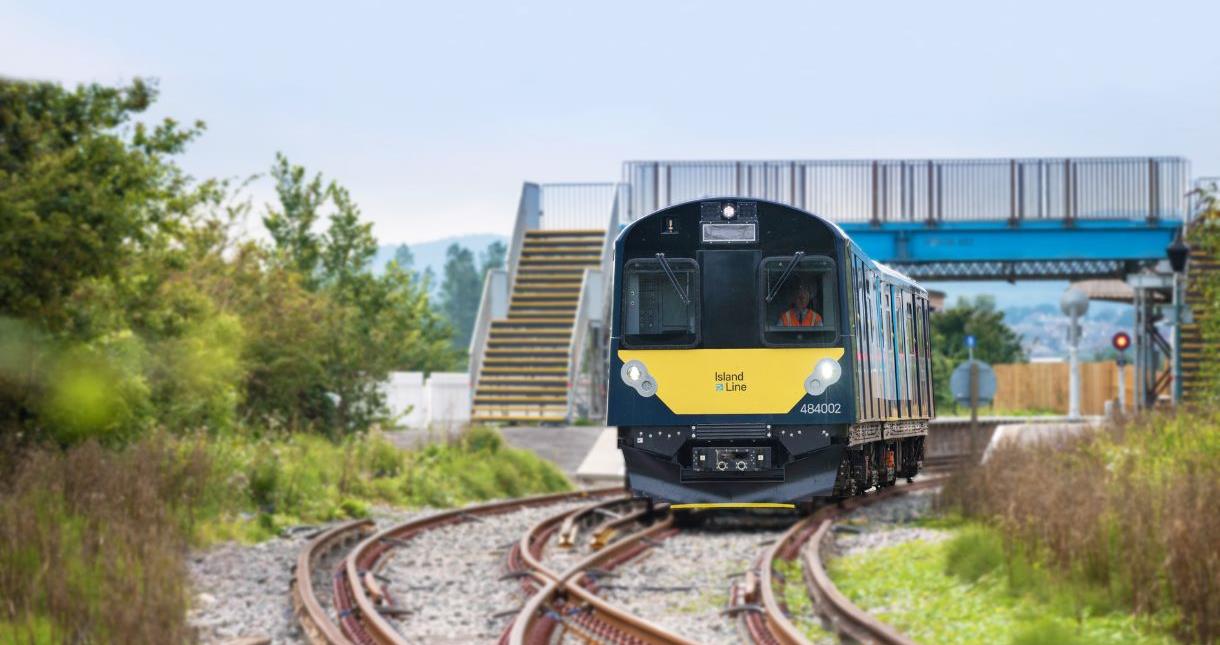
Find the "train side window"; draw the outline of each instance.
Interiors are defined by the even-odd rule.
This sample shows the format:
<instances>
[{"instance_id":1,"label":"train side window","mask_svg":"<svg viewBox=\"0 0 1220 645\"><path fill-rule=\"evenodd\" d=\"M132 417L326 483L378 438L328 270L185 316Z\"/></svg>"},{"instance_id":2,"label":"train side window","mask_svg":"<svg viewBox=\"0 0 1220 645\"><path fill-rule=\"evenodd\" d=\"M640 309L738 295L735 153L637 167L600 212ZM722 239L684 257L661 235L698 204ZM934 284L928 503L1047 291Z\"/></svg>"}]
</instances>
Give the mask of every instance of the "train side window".
<instances>
[{"instance_id":1,"label":"train side window","mask_svg":"<svg viewBox=\"0 0 1220 645\"><path fill-rule=\"evenodd\" d=\"M760 294L763 322L763 339L765 345L797 345L827 343L837 339L837 274L835 262L827 256L802 256L793 267L791 257L767 257L762 262L760 273L761 287Z\"/></svg>"},{"instance_id":2,"label":"train side window","mask_svg":"<svg viewBox=\"0 0 1220 645\"><path fill-rule=\"evenodd\" d=\"M922 363L925 387L925 412L928 417L934 416L934 392L932 382L931 354L928 339L929 331L928 302L925 298L921 303L921 334L920 341L924 358Z\"/></svg>"},{"instance_id":3,"label":"train side window","mask_svg":"<svg viewBox=\"0 0 1220 645\"><path fill-rule=\"evenodd\" d=\"M933 382L932 354L929 340L930 336L930 326L929 303L927 299L920 299L921 335L920 339L923 355L922 367L924 376L925 392L925 414L929 417L935 416L935 394Z\"/></svg>"},{"instance_id":4,"label":"train side window","mask_svg":"<svg viewBox=\"0 0 1220 645\"><path fill-rule=\"evenodd\" d=\"M699 337L700 298L698 263L691 258L666 258L667 267L658 259L634 259L627 262L624 268L623 313L623 335L626 347L689 347L697 344Z\"/></svg>"},{"instance_id":5,"label":"train side window","mask_svg":"<svg viewBox=\"0 0 1220 645\"><path fill-rule=\"evenodd\" d=\"M914 327L913 302L913 294L905 292L903 296L903 303L905 319L904 324L904 346L906 354L905 368L906 368L908 415L917 417L921 406L921 385L919 381L917 364L918 354L916 350L914 341L916 337Z\"/></svg>"},{"instance_id":6,"label":"train side window","mask_svg":"<svg viewBox=\"0 0 1220 645\"><path fill-rule=\"evenodd\" d=\"M866 339L866 327L864 311L864 305L866 298L864 291L864 271L862 262L857 258L853 256L853 280L855 329L853 330L855 343L857 350L857 359L854 371L859 391L859 418L864 419L871 418L868 382L866 377L868 362L868 349Z\"/></svg>"},{"instance_id":7,"label":"train side window","mask_svg":"<svg viewBox=\"0 0 1220 645\"><path fill-rule=\"evenodd\" d=\"M913 369L915 385L914 393L916 398L916 416L925 416L926 410L924 374L922 369L924 358L924 353L921 342L922 326L922 320L920 314L920 302L918 296L912 295L909 299L908 306L908 317L911 321L912 337Z\"/></svg>"},{"instance_id":8,"label":"train side window","mask_svg":"<svg viewBox=\"0 0 1220 645\"><path fill-rule=\"evenodd\" d=\"M869 419L878 419L874 381L875 377L874 368L876 359L873 347L872 320L870 313L870 288L871 272L861 263L860 295L862 328L861 335L861 343L864 348L866 359L864 366L865 370L861 375L861 379L864 384L868 401Z\"/></svg>"},{"instance_id":9,"label":"train side window","mask_svg":"<svg viewBox=\"0 0 1220 645\"><path fill-rule=\"evenodd\" d=\"M881 350L880 336L879 297L879 284L876 273L870 270L866 287L868 291L868 308L870 347L870 364L875 413L875 418L884 418L886 414L884 402L883 363L884 356Z\"/></svg>"}]
</instances>

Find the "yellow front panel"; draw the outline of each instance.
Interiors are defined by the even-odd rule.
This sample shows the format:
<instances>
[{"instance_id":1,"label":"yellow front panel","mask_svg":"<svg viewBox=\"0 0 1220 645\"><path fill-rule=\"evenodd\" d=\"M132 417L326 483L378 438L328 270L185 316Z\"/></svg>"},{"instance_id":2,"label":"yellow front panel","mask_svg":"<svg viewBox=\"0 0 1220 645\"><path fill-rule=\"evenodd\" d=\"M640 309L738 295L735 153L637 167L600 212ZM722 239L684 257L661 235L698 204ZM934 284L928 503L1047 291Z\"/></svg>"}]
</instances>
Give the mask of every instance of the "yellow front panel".
<instances>
[{"instance_id":1,"label":"yellow front panel","mask_svg":"<svg viewBox=\"0 0 1220 645\"><path fill-rule=\"evenodd\" d=\"M816 363L823 358L840 359L844 352L843 348L757 348L753 349L618 350L621 361L640 360L657 382L657 397L675 414L786 414L805 396L804 381L811 374Z\"/></svg>"}]
</instances>

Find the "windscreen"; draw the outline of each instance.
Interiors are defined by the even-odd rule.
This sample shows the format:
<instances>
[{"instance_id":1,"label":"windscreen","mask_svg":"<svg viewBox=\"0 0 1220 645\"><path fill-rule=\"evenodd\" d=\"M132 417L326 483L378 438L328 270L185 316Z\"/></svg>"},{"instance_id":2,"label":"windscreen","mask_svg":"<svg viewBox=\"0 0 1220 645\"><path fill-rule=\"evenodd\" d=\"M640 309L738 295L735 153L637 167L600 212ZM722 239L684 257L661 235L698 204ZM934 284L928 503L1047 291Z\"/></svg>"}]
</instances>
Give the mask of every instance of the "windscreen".
<instances>
[{"instance_id":1,"label":"windscreen","mask_svg":"<svg viewBox=\"0 0 1220 645\"><path fill-rule=\"evenodd\" d=\"M692 258L671 258L666 260L640 259L629 261L624 269L623 310L623 335L628 346L676 347L692 346L698 341L699 317L698 266Z\"/></svg>"},{"instance_id":2,"label":"windscreen","mask_svg":"<svg viewBox=\"0 0 1220 645\"><path fill-rule=\"evenodd\" d=\"M770 344L801 344L832 340L837 336L836 321L836 274L834 261L824 256L803 256L798 259L791 257L773 257L764 259L761 272L762 284L764 339Z\"/></svg>"}]
</instances>

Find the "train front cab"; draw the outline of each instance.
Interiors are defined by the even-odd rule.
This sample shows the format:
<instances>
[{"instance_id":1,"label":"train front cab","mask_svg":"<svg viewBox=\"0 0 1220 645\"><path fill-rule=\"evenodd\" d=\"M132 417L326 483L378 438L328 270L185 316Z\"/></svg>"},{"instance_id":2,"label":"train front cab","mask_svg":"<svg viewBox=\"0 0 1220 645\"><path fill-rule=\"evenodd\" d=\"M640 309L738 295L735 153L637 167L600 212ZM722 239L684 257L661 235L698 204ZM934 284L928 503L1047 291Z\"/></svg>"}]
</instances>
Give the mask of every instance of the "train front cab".
<instances>
[{"instance_id":1,"label":"train front cab","mask_svg":"<svg viewBox=\"0 0 1220 645\"><path fill-rule=\"evenodd\" d=\"M856 269L863 256L836 226L812 214L775 203L724 199L681 204L640 219L624 230L616 241L608 416L618 430L631 488L641 495L683 504L784 503L843 493L858 460L871 478L887 456L853 459L877 439L860 440L857 415L866 391L854 377L861 359L882 379L881 365L869 366L866 351L853 341L864 321ZM885 342L884 330L878 330L877 343ZM874 269L880 282L891 277ZM807 297L808 311L796 305ZM897 405L886 413L896 419Z\"/></svg>"}]
</instances>

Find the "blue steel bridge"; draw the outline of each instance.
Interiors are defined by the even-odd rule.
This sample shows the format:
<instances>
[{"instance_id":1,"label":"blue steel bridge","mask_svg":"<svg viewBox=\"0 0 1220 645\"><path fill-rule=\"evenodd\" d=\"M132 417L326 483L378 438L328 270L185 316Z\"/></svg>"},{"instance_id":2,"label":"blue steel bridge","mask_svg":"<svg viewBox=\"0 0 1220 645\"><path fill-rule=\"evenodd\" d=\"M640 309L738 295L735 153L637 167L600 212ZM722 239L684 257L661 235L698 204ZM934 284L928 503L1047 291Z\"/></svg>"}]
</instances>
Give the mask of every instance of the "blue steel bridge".
<instances>
[{"instance_id":1,"label":"blue steel bridge","mask_svg":"<svg viewBox=\"0 0 1220 645\"><path fill-rule=\"evenodd\" d=\"M621 181L583 184L523 184L506 268L488 275L470 351L474 419L491 422L556 423L600 415L611 274L609 266L613 238L623 225L665 206L708 197L743 196L790 204L834 220L872 256L922 281L1127 279L1140 273L1153 276L1136 280L1136 381L1150 402L1164 383L1157 383L1157 354L1171 355L1172 349L1156 330L1157 303L1166 300L1166 248L1192 215L1190 163L1180 157L1119 157L1109 158L793 161L625 161Z\"/></svg>"}]
</instances>

